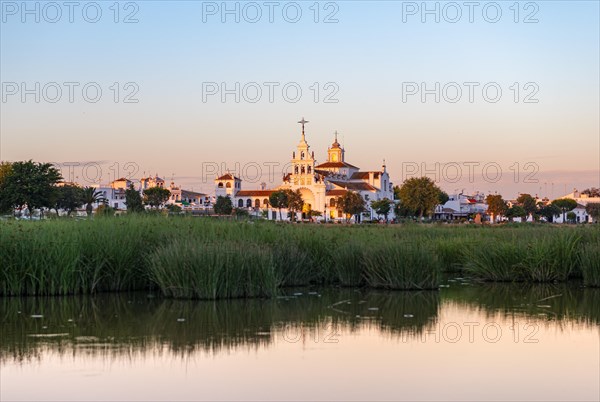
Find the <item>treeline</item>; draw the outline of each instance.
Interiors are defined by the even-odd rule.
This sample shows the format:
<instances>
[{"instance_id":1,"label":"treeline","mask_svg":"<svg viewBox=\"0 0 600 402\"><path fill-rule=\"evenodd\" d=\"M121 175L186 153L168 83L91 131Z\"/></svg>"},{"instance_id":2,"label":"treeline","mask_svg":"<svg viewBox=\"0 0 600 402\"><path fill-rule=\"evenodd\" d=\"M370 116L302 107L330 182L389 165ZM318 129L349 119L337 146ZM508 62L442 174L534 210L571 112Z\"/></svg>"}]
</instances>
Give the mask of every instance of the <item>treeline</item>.
<instances>
[{"instance_id":1,"label":"treeline","mask_svg":"<svg viewBox=\"0 0 600 402\"><path fill-rule=\"evenodd\" d=\"M31 161L5 162L0 163L0 213L7 213L17 210L27 210L31 217L33 210L54 210L58 216L60 209L70 215L75 211L84 207L88 216L92 216L94 205L98 205L97 214L109 215L114 213L114 209L107 205L107 198L95 187L83 187L73 183L65 183L59 171L49 163L40 163ZM156 209L163 205L170 198L170 190L158 187L149 188L143 191L143 195L132 186L124 192L128 212L144 212L146 206Z\"/></svg>"}]
</instances>

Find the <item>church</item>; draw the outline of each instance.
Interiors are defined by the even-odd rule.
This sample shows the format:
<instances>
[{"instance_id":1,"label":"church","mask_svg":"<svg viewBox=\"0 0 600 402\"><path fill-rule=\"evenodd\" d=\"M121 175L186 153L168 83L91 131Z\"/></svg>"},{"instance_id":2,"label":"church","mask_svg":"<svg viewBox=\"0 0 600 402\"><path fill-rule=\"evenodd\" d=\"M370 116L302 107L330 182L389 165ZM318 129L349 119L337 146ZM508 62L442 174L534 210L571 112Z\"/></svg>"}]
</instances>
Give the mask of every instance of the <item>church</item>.
<instances>
[{"instance_id":1,"label":"church","mask_svg":"<svg viewBox=\"0 0 600 402\"><path fill-rule=\"evenodd\" d=\"M393 186L386 168L385 160L380 170L361 171L358 167L347 162L345 158L345 151L338 141L336 131L332 145L327 149L327 160L322 163L318 163L306 139L305 130L305 124L309 122L303 118L298 122L301 126L301 136L300 141L292 153L291 164L291 171L284 176L282 184L275 189L247 190L242 190L242 180L230 173L225 174L215 179L215 196L229 196L232 200L233 206L237 208L247 208L249 212L257 214L263 212L268 219L275 220L279 219L278 211L269 206L269 197L274 191L289 189L293 191L300 190L304 203L303 211L298 213L298 219L307 219L308 211L318 211L321 215L320 220L333 221L344 219L344 214L336 206L337 198L350 191L358 193L365 201L366 211L361 215L363 219L378 219L377 214L371 209L371 202L386 198L393 201ZM283 219L289 219L288 214L284 213ZM389 213L388 218L393 218L393 212Z\"/></svg>"}]
</instances>

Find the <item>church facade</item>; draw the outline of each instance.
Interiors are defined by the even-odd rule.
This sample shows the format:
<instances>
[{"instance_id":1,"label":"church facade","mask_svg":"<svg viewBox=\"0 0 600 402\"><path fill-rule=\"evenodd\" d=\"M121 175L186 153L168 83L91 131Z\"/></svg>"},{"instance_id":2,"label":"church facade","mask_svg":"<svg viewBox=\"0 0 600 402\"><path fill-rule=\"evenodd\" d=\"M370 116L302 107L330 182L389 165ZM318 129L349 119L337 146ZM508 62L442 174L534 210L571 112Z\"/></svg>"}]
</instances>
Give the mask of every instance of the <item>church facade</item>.
<instances>
[{"instance_id":1,"label":"church facade","mask_svg":"<svg viewBox=\"0 0 600 402\"><path fill-rule=\"evenodd\" d=\"M274 189L248 190L242 190L242 180L230 173L215 178L215 196L229 196L232 200L233 206L237 208L246 208L252 213L259 213L264 210L268 219L279 219L278 211L269 206L269 195L278 190L290 189L294 191L299 190L304 202L303 212L298 212L298 219L305 219L310 211L317 211L321 213L321 220L342 220L345 216L336 206L337 199L350 191L358 193L365 201L366 211L361 218L368 219L376 219L378 215L371 209L371 202L386 198L393 201L393 185L391 181L384 162L380 170L361 171L358 167L349 163L345 159L345 151L339 143L336 132L334 141L327 151L327 158L325 162L318 163L306 140L305 131L305 124L309 122L303 119L299 122L302 126L301 139L292 154L291 163L291 171L284 176L281 185ZM287 212L282 215L283 219L289 219ZM393 212L389 213L388 218L393 218Z\"/></svg>"}]
</instances>

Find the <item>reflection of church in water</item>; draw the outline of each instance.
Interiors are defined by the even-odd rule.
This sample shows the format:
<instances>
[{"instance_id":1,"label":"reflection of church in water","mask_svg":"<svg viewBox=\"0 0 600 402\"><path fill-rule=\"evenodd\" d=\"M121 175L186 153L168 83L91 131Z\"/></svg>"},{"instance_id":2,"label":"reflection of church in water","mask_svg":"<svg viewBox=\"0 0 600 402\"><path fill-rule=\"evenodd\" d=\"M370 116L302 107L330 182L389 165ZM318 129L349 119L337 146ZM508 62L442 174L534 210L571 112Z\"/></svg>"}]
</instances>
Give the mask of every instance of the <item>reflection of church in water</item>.
<instances>
[{"instance_id":1,"label":"reflection of church in water","mask_svg":"<svg viewBox=\"0 0 600 402\"><path fill-rule=\"evenodd\" d=\"M349 191L357 192L366 202L367 211L365 215L375 218L376 214L370 208L371 201L385 198L393 200L393 186L386 168L385 161L380 171L360 171L358 167L345 162L345 151L338 142L336 131L334 143L328 149L326 162L317 165L314 153L310 148L305 137L305 123L309 123L303 119L299 122L302 126L301 140L292 154L291 165L293 171L283 177L283 183L278 188L270 190L241 190L241 179L229 173L215 179L216 191L216 196L228 196L232 198L233 206L239 208L247 208L255 210L269 210L268 219L278 219L277 211L269 207L268 199L270 194L275 191L284 189L299 190L305 203L303 215L310 210L321 212L328 219L341 219L344 215L336 208L336 199Z\"/></svg>"}]
</instances>

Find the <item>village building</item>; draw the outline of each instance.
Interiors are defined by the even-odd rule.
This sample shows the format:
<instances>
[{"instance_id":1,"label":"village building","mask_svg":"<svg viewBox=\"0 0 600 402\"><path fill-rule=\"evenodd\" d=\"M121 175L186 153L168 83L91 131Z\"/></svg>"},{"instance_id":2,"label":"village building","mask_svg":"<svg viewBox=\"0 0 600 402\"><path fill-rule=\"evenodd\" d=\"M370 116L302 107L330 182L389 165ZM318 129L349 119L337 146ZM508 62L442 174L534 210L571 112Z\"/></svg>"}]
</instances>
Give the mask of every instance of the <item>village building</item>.
<instances>
[{"instance_id":1,"label":"village building","mask_svg":"<svg viewBox=\"0 0 600 402\"><path fill-rule=\"evenodd\" d=\"M312 210L320 214L322 220L341 220L345 218L343 213L336 205L337 199L350 191L358 193L365 201L366 212L359 219L374 219L378 217L371 207L371 202L386 198L393 201L393 185L384 162L380 170L362 171L356 166L346 161L345 150L338 141L336 131L332 145L327 149L327 158L322 164L318 162L306 139L305 126L308 121L303 119L299 122L301 126L301 138L291 156L291 171L284 176L281 185L273 189L266 189L264 184L260 190L242 190L242 180L229 172L215 179L215 196L227 196L231 198L234 207L247 209L257 215L265 210L268 219L275 220L279 219L278 210L271 208L269 202L269 195L278 190L286 190L299 191L304 202L304 210L298 213L298 219L308 219ZM289 219L287 212L282 215L283 219ZM393 218L393 212L389 212L389 218Z\"/></svg>"}]
</instances>

